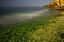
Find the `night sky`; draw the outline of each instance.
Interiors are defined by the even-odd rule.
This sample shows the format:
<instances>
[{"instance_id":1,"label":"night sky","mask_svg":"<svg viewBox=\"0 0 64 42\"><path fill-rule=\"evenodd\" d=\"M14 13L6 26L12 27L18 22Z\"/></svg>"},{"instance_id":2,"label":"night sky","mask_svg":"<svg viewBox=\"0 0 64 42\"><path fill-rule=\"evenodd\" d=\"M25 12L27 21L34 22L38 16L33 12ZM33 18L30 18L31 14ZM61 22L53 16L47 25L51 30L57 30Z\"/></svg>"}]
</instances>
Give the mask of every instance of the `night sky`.
<instances>
[{"instance_id":1,"label":"night sky","mask_svg":"<svg viewBox=\"0 0 64 42\"><path fill-rule=\"evenodd\" d=\"M40 7L48 4L51 0L0 0L0 7Z\"/></svg>"}]
</instances>

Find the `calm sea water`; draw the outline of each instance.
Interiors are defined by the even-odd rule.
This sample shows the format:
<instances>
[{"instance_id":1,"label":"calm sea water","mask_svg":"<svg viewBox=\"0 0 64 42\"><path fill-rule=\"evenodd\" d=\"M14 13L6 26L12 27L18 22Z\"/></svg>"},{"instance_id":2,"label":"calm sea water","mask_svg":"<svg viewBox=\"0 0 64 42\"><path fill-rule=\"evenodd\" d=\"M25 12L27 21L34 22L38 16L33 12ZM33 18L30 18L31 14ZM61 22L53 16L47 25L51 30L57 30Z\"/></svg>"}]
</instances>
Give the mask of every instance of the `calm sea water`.
<instances>
[{"instance_id":1,"label":"calm sea water","mask_svg":"<svg viewBox=\"0 0 64 42\"><path fill-rule=\"evenodd\" d=\"M0 15L4 15L12 13L17 13L21 12L22 13L26 13L36 11L42 10L42 7L0 7Z\"/></svg>"},{"instance_id":2,"label":"calm sea water","mask_svg":"<svg viewBox=\"0 0 64 42\"><path fill-rule=\"evenodd\" d=\"M19 22L23 21L37 17L45 14L46 16L48 13L48 11L47 13L48 9L45 9L41 7L7 7L3 8L5 7L0 7L0 24L10 24Z\"/></svg>"}]
</instances>

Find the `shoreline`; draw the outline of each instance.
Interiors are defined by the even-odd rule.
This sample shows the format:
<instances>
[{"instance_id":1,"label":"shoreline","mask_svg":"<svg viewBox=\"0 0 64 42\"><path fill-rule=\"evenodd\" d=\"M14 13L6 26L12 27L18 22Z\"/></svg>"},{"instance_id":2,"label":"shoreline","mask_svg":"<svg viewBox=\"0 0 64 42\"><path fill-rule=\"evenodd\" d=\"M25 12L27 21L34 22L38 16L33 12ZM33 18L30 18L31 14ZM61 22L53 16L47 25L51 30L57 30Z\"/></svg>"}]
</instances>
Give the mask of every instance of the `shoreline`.
<instances>
[{"instance_id":1,"label":"shoreline","mask_svg":"<svg viewBox=\"0 0 64 42\"><path fill-rule=\"evenodd\" d=\"M34 18L40 16L40 15L46 13L44 12L48 11L48 9L45 10L37 11L29 13L14 13L11 15L4 15L0 17L0 24L10 24L23 21L28 19L32 19L34 16Z\"/></svg>"}]
</instances>

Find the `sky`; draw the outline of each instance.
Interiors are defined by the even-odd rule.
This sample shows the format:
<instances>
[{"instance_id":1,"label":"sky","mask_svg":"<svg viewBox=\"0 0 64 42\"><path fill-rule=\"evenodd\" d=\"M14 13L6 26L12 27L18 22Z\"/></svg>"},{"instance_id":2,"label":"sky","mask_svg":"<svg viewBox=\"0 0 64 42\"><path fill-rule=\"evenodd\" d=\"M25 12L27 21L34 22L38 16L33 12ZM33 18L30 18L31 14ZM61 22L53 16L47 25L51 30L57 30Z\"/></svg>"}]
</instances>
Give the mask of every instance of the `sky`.
<instances>
[{"instance_id":1,"label":"sky","mask_svg":"<svg viewBox=\"0 0 64 42\"><path fill-rule=\"evenodd\" d=\"M40 7L46 5L50 2L52 1L50 0L0 0L0 7Z\"/></svg>"}]
</instances>

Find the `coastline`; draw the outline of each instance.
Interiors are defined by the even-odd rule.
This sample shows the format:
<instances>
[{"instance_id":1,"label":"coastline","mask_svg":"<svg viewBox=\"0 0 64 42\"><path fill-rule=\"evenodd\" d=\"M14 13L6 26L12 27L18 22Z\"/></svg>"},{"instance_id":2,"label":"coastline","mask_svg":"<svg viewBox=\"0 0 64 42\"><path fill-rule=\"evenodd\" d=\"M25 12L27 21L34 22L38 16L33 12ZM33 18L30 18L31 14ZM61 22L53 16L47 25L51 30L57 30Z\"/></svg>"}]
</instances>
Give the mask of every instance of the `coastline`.
<instances>
[{"instance_id":1,"label":"coastline","mask_svg":"<svg viewBox=\"0 0 64 42\"><path fill-rule=\"evenodd\" d=\"M12 15L2 15L0 19L0 24L10 24L18 22L24 21L28 19L31 19L37 17L41 15L45 15L43 14L45 13L49 10L47 9L43 10L42 10L29 13L12 13Z\"/></svg>"}]
</instances>

